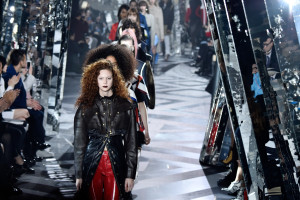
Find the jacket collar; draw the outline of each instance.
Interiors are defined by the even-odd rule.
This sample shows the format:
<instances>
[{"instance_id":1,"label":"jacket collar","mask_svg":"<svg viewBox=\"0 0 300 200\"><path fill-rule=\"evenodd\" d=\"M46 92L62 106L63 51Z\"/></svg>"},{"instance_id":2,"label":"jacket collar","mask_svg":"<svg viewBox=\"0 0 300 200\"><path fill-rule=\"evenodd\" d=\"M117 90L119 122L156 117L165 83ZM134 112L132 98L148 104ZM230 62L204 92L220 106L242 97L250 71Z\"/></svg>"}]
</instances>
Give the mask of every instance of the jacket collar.
<instances>
[{"instance_id":1,"label":"jacket collar","mask_svg":"<svg viewBox=\"0 0 300 200\"><path fill-rule=\"evenodd\" d=\"M99 101L106 99L110 100L114 99L115 95L114 94L111 96L105 96L103 97L98 94L97 97L97 99L101 100Z\"/></svg>"},{"instance_id":2,"label":"jacket collar","mask_svg":"<svg viewBox=\"0 0 300 200\"><path fill-rule=\"evenodd\" d=\"M95 104L100 108L102 104L101 101L104 100L112 100L117 96L113 94L113 95L109 97L107 96L103 97L98 94L95 99Z\"/></svg>"},{"instance_id":3,"label":"jacket collar","mask_svg":"<svg viewBox=\"0 0 300 200\"><path fill-rule=\"evenodd\" d=\"M11 63L7 68L7 72L5 73L16 75L14 74L18 75L18 74L15 69L13 65Z\"/></svg>"}]
</instances>

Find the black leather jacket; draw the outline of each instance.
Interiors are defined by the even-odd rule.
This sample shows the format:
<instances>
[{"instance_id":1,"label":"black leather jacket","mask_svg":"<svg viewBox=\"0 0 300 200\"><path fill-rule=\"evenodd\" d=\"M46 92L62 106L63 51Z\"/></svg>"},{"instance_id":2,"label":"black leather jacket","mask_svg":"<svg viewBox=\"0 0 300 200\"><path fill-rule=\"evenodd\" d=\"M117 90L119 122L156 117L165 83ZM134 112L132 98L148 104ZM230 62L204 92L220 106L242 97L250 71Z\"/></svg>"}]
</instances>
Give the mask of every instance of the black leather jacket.
<instances>
[{"instance_id":1,"label":"black leather jacket","mask_svg":"<svg viewBox=\"0 0 300 200\"><path fill-rule=\"evenodd\" d=\"M117 96L107 97L96 97L94 105L92 107L83 109L80 105L74 117L74 148L75 166L76 178L83 178L83 183L82 187L88 188L92 180L100 160L105 147L106 145L112 165L113 172L120 192L120 198L125 195L125 187L124 189L125 178L130 178L135 179L137 164L137 140L135 116L132 104L127 100Z\"/></svg>"}]
</instances>

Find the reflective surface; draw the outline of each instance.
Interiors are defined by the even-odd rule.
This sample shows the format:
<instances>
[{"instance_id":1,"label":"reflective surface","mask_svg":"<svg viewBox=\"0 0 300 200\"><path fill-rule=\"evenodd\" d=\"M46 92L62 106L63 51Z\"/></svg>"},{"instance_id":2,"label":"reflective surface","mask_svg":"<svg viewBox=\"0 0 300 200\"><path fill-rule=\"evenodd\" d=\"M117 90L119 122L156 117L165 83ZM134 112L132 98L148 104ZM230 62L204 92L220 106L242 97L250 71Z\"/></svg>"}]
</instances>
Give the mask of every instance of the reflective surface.
<instances>
[{"instance_id":1,"label":"reflective surface","mask_svg":"<svg viewBox=\"0 0 300 200\"><path fill-rule=\"evenodd\" d=\"M249 150L249 142L242 142L245 141L249 141L250 136L252 133L251 129L248 123L251 123L249 113L246 102L243 99L245 95L243 93L243 85L238 64L232 37L228 24L227 20L225 7L223 1L206 1L210 21L209 22L212 30L213 36L215 43L215 47L217 55L226 96L227 103L230 113L230 119L235 135L235 140L237 147L239 151L239 155L241 162L243 168L246 185L249 190L252 185L251 182L251 178L249 174L248 164L247 159L252 159L251 164L255 166L255 160L253 160L253 157L247 157Z\"/></svg>"},{"instance_id":2,"label":"reflective surface","mask_svg":"<svg viewBox=\"0 0 300 200\"><path fill-rule=\"evenodd\" d=\"M236 143L241 161L249 199L258 199L268 195L268 189L280 185L281 180L284 186L280 188L287 199L299 199L299 158L295 155L299 155L299 97L299 24L298 1L265 0L243 0L239 1L223 0L206 0L206 6L220 69L230 116L231 125L234 130ZM265 109L258 117L257 112L259 107L250 90L253 84L252 71L258 65L259 79L263 93L260 103ZM208 129L212 126L210 122L218 119L214 114L214 106L211 111L211 117ZM257 120L264 120L264 133L261 129ZM276 179L269 177L280 169L280 174ZM210 142L212 134L204 140ZM280 163L271 166L270 161ZM272 142L269 138L268 132L272 134ZM217 96L213 102L217 102ZM223 143L227 140L225 136Z\"/></svg>"},{"instance_id":3,"label":"reflective surface","mask_svg":"<svg viewBox=\"0 0 300 200\"><path fill-rule=\"evenodd\" d=\"M19 0L12 1L12 0L2 1L3 9L3 19L1 37L1 52L5 57L12 48L19 48L27 51L27 60L32 62L33 70L33 75L37 78L36 89L34 89L34 98L40 101L48 113L47 118L47 122L52 125L54 130L57 130L58 122L59 110L61 106L61 101L63 94L63 85L65 66L67 43L66 43L68 35L67 30L70 16L71 0L31 0L27 1Z\"/></svg>"}]
</instances>

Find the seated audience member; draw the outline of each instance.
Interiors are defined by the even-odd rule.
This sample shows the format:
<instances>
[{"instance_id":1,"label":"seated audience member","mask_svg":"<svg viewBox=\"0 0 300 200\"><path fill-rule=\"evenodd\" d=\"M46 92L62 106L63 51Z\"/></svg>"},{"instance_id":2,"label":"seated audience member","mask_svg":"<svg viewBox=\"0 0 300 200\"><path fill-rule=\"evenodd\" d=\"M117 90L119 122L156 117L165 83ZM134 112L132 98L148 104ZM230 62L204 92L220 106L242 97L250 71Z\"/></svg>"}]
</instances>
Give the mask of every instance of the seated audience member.
<instances>
[{"instance_id":1,"label":"seated audience member","mask_svg":"<svg viewBox=\"0 0 300 200\"><path fill-rule=\"evenodd\" d=\"M21 151L23 147L24 141L26 134L25 128L24 128L23 124L17 124L11 120L18 120L25 121L29 117L29 113L27 109L21 108L13 109L8 111L4 111L1 116L1 122L3 127L1 137L5 138L7 139L3 139L3 143L6 150L6 159L9 164L16 166L14 171L17 176L25 172L33 173L35 170L25 167L23 158L21 156ZM20 75L17 76L15 75L8 80L8 86L6 91L4 85L4 80L1 76L2 68L2 64L0 67L0 98L2 98L5 93L10 92L8 94L9 96L12 90L19 81L20 79ZM15 91L19 94L20 90ZM10 135L4 135L8 133Z\"/></svg>"},{"instance_id":2,"label":"seated audience member","mask_svg":"<svg viewBox=\"0 0 300 200\"><path fill-rule=\"evenodd\" d=\"M36 156L36 152L38 149L42 150L51 146L45 143L45 130L43 126L44 109L39 103L39 102L31 98L27 99L26 96L26 91L22 80L18 80L20 81L15 85L14 89L20 89L20 94L13 103L10 108L13 109L18 109L22 108L28 110L30 116L27 120L29 127L26 137L25 148L24 146L23 152L26 159L32 163L34 163ZM18 76L22 69L27 67L26 55L24 51L19 49L15 49L10 52L10 56L6 73L2 75L6 85L7 85L10 78L14 76Z\"/></svg>"},{"instance_id":3,"label":"seated audience member","mask_svg":"<svg viewBox=\"0 0 300 200\"><path fill-rule=\"evenodd\" d=\"M6 134L5 131L5 127L3 123L1 122L2 120L2 112L10 107L10 106L19 94L19 90L11 90L7 92L6 92L4 96L0 99L0 199L5 198L11 195L15 195L23 193L22 192L22 190L14 186L12 178L12 173L13 171L11 167L7 158L9 158L9 153L10 145L6 146L3 144L7 143L6 144L10 142L11 141L10 134Z\"/></svg>"},{"instance_id":4,"label":"seated audience member","mask_svg":"<svg viewBox=\"0 0 300 200\"><path fill-rule=\"evenodd\" d=\"M32 74L32 66L31 63L29 68L24 68L22 69L20 75L21 73L21 78L25 89L26 91L26 95L27 99L31 99L32 98L31 93L33 88L36 83L36 79Z\"/></svg>"}]
</instances>

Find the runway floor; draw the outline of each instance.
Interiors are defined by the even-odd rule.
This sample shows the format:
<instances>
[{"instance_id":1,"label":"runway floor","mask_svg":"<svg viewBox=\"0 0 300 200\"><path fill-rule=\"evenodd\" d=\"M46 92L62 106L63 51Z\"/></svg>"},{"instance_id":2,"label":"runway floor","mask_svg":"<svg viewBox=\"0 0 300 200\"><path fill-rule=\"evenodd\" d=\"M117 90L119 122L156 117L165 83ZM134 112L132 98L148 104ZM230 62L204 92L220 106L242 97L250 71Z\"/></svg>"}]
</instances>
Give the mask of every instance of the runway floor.
<instances>
[{"instance_id":1,"label":"runway floor","mask_svg":"<svg viewBox=\"0 0 300 200\"><path fill-rule=\"evenodd\" d=\"M138 179L133 190L134 200L184 200L191 199L196 200L231 199L232 197L227 195L218 188L216 182L225 175L225 170L217 169L213 167L199 165L199 158L209 114L211 95L204 90L210 79L195 74L196 68L188 66L192 60L186 57L170 57L168 63L162 60L157 67L155 76L156 94L156 106L154 110L149 110L149 126L151 138L151 144L142 148ZM37 154L46 158L35 166L36 173L32 175L23 175L16 184L24 191L22 195L13 197L9 199L33 200L38 199L72 199L75 192L73 145L73 120L75 111L74 104L79 93L80 75L67 72L66 77L63 102L61 112L59 133L53 131L47 126L47 142L53 146Z\"/></svg>"}]
</instances>

